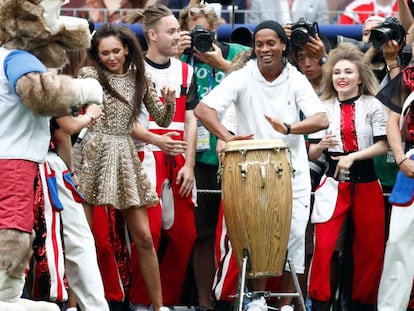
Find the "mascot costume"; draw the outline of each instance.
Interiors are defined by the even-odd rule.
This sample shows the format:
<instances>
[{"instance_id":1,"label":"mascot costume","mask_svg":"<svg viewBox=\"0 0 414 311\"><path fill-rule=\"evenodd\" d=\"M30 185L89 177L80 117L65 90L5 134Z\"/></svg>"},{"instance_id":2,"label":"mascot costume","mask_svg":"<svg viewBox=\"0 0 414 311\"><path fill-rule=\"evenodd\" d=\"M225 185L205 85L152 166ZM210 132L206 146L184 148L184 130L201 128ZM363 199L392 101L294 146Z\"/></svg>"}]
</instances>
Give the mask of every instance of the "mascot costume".
<instances>
[{"instance_id":1,"label":"mascot costume","mask_svg":"<svg viewBox=\"0 0 414 311\"><path fill-rule=\"evenodd\" d=\"M34 182L38 167L46 158L50 139L49 116L62 116L89 103L102 103L103 93L100 85L95 79L75 79L68 76L52 73L46 68L61 68L67 61L66 50L83 49L89 47L90 37L89 25L86 20L70 17L60 17L60 8L65 2L61 0L0 0L0 187L0 311L11 310L15 311L26 310L60 310L56 304L21 299L25 282L25 271L28 265L32 250Z\"/></svg>"}]
</instances>

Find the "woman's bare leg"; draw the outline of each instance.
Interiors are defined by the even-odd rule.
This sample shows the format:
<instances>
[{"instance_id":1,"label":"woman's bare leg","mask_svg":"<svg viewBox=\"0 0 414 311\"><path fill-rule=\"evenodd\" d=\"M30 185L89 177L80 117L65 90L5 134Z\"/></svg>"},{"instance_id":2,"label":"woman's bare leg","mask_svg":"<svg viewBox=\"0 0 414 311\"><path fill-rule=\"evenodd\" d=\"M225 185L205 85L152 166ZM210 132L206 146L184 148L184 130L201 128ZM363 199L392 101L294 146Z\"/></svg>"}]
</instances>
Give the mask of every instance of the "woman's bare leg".
<instances>
[{"instance_id":1,"label":"woman's bare leg","mask_svg":"<svg viewBox=\"0 0 414 311\"><path fill-rule=\"evenodd\" d=\"M150 230L147 212L145 208L127 208L129 209L120 210L126 222L131 235L132 239L135 244L139 258L140 269L149 294L155 311L158 311L162 304L162 294L158 259L154 246Z\"/></svg>"}]
</instances>

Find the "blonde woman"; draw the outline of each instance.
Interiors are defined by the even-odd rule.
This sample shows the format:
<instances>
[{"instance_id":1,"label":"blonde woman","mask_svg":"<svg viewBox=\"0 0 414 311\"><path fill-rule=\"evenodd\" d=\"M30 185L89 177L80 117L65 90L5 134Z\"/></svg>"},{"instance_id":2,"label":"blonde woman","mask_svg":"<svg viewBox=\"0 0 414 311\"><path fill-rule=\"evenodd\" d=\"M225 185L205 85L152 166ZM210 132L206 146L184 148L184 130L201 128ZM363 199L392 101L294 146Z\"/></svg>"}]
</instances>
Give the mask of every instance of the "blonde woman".
<instances>
[{"instance_id":1,"label":"blonde woman","mask_svg":"<svg viewBox=\"0 0 414 311\"><path fill-rule=\"evenodd\" d=\"M358 306L375 305L382 266L385 238L385 216L382 190L373 166L373 158L386 153L388 146L386 138L386 114L381 102L374 97L378 89L378 82L369 65L364 61L362 53L355 45L344 43L329 53L329 59L324 68L325 87L321 97L328 112L330 124L328 129L310 135L310 143L309 157L315 161L324 151L328 156L329 167L315 192L315 203L311 221L315 223L314 252L309 274L309 294L312 299L312 310L328 310L332 295L330 287L330 261L341 227L349 212L354 223L353 242L353 272L352 299Z\"/></svg>"}]
</instances>

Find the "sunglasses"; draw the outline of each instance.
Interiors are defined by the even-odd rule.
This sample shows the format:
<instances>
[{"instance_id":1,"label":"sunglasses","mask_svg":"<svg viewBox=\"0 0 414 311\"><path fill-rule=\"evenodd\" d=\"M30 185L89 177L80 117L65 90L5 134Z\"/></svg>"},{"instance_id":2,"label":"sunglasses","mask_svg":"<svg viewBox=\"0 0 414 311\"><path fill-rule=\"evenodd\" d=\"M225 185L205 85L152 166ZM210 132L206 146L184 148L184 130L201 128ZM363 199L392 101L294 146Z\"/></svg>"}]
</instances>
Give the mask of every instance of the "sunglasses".
<instances>
[{"instance_id":1,"label":"sunglasses","mask_svg":"<svg viewBox=\"0 0 414 311\"><path fill-rule=\"evenodd\" d=\"M214 11L214 8L211 6L205 6L203 7L191 7L189 11L189 16L196 16L200 14L204 14L205 15L209 13L210 12Z\"/></svg>"}]
</instances>

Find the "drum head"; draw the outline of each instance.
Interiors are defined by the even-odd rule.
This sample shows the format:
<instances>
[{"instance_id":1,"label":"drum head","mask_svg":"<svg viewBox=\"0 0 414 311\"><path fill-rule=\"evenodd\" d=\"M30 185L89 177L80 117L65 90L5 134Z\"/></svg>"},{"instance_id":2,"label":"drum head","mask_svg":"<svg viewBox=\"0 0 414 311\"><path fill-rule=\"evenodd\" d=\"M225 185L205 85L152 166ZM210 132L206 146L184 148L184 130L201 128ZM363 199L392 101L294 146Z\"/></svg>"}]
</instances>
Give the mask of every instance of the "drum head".
<instances>
[{"instance_id":1,"label":"drum head","mask_svg":"<svg viewBox=\"0 0 414 311\"><path fill-rule=\"evenodd\" d=\"M250 140L236 140L227 142L225 146L224 152L236 151L245 150L254 150L271 149L275 149L277 148L282 149L286 149L287 145L280 139L252 139Z\"/></svg>"}]
</instances>

